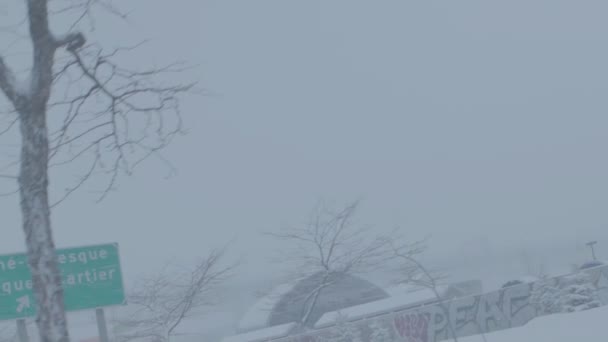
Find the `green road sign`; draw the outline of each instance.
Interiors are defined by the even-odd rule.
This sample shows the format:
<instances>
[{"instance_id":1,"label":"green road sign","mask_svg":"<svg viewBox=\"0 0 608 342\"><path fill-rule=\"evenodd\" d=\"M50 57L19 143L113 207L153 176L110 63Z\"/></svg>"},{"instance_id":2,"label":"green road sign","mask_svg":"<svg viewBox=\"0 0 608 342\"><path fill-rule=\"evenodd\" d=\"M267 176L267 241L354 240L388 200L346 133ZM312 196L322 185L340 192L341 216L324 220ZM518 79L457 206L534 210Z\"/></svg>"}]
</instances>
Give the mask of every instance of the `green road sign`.
<instances>
[{"instance_id":1,"label":"green road sign","mask_svg":"<svg viewBox=\"0 0 608 342\"><path fill-rule=\"evenodd\" d=\"M125 298L117 244L100 245L61 249L56 250L57 258L62 275L62 280L66 310L70 311L124 304ZM4 255L0 256L0 320L16 319L34 316L36 312L30 271L28 266L26 254L20 254Z\"/></svg>"}]
</instances>

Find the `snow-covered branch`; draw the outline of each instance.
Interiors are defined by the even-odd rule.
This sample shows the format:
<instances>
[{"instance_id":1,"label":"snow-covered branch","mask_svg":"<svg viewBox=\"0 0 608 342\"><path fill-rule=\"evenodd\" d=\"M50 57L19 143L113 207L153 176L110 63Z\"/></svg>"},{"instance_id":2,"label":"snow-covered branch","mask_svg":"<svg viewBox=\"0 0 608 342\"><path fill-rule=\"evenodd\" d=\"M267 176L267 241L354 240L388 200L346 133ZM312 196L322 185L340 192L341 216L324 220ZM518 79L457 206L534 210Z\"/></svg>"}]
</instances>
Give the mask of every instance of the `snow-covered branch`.
<instances>
[{"instance_id":1,"label":"snow-covered branch","mask_svg":"<svg viewBox=\"0 0 608 342\"><path fill-rule=\"evenodd\" d=\"M189 92L193 89L194 83L165 85L156 80L161 76L186 71L185 67L177 62L164 67L136 70L123 67L114 61L122 53L131 51L137 47L116 49L107 53L93 45L74 51L69 50L70 46L78 46L82 41L77 34L66 40L70 58L54 73L54 84L62 84L67 90L62 96L49 104L53 111L65 113L63 124L51 130L51 167L60 167L80 160L88 164L76 183L69 187L55 204L59 203L84 184L95 174L106 174L106 184L100 193L99 200L103 199L115 185L120 173L129 175L142 162L151 156L156 156L173 171L171 167L161 155L161 151L178 135L184 134L179 103L181 95Z\"/></svg>"},{"instance_id":2,"label":"snow-covered branch","mask_svg":"<svg viewBox=\"0 0 608 342\"><path fill-rule=\"evenodd\" d=\"M84 46L86 40L83 34L79 32L74 33L70 33L66 35L54 38L54 41L56 48L65 47L68 51L72 53L76 53L78 49Z\"/></svg>"},{"instance_id":3,"label":"snow-covered branch","mask_svg":"<svg viewBox=\"0 0 608 342\"><path fill-rule=\"evenodd\" d=\"M316 271L326 271L348 273L358 273L368 271L384 263L391 254L391 242L397 238L397 232L393 231L388 234L373 234L373 229L366 226L357 226L353 221L360 202L352 202L340 210L335 211L325 206L321 205L315 209L308 223L301 227L283 229L279 232L271 232L267 235L286 242L290 242L300 253L289 252L296 261L305 261L309 272L311 267Z\"/></svg>"},{"instance_id":4,"label":"snow-covered branch","mask_svg":"<svg viewBox=\"0 0 608 342\"><path fill-rule=\"evenodd\" d=\"M19 93L18 95L17 88L16 79L12 71L6 64L3 57L0 56L0 88L8 99L15 105L18 101Z\"/></svg>"},{"instance_id":5,"label":"snow-covered branch","mask_svg":"<svg viewBox=\"0 0 608 342\"><path fill-rule=\"evenodd\" d=\"M200 308L214 305L220 286L231 274L236 265L223 265L224 250L216 250L211 253L192 268L180 272L172 273L166 268L157 275L144 279L141 284L129 297L130 306L134 311L116 322L117 329L123 331L118 338L119 341L131 341L143 338L154 338L158 341L168 341L169 338L177 333L177 329L184 320L190 317L201 314Z\"/></svg>"},{"instance_id":6,"label":"snow-covered branch","mask_svg":"<svg viewBox=\"0 0 608 342\"><path fill-rule=\"evenodd\" d=\"M285 254L298 264L297 268L299 272L298 277L306 277L314 280L315 284L311 284L309 292L303 295L301 313L299 323L304 326L309 325L312 319L313 311L315 311L323 291L350 275L360 274L377 270L383 267L395 257L391 248L393 242L401 240L399 234L396 229L386 234L375 233L373 228L366 226L359 226L353 221L360 202L355 201L338 210L334 210L322 204L315 209L308 222L301 227L290 228L266 234L289 244Z\"/></svg>"}]
</instances>

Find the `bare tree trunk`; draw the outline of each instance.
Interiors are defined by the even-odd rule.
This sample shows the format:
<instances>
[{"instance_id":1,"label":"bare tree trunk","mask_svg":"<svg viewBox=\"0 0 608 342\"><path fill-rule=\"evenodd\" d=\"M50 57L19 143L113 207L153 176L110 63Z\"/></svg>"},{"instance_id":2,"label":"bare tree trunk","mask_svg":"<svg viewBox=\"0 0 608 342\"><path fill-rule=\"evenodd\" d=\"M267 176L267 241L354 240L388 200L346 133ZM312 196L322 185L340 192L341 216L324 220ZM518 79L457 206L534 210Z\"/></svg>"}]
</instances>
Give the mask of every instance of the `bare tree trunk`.
<instances>
[{"instance_id":1,"label":"bare tree trunk","mask_svg":"<svg viewBox=\"0 0 608 342\"><path fill-rule=\"evenodd\" d=\"M19 112L22 141L21 161L19 179L23 228L26 238L29 265L32 276L37 312L36 320L41 342L69 342L60 272L57 263L51 227L48 188L49 139L46 118L48 101L50 96L53 77L54 54L57 48L57 43L50 32L48 20L48 0L27 0L30 35L33 47L33 66L31 72L29 88L22 98L16 102L16 108Z\"/></svg>"},{"instance_id":2,"label":"bare tree trunk","mask_svg":"<svg viewBox=\"0 0 608 342\"><path fill-rule=\"evenodd\" d=\"M317 289L314 292L310 303L306 308L301 320L301 325L305 327L308 323L311 315L316 306L319 297L321 292L325 286L322 285Z\"/></svg>"},{"instance_id":3,"label":"bare tree trunk","mask_svg":"<svg viewBox=\"0 0 608 342\"><path fill-rule=\"evenodd\" d=\"M69 342L64 306L63 293L61 282L61 276L58 268L51 228L48 194L48 141L45 112L20 112L21 118L22 150L19 180L23 221L23 229L25 233L30 268L32 276L35 298L37 305L37 323L41 342Z\"/></svg>"}]
</instances>

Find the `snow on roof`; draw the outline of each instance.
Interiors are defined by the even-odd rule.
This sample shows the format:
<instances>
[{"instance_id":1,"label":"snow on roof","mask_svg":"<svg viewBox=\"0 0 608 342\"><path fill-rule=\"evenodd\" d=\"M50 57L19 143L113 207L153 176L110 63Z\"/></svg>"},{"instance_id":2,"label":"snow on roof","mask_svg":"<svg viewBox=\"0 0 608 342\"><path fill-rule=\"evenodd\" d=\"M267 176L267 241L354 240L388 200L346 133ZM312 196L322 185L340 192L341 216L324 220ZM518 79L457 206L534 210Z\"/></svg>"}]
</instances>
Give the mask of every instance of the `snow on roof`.
<instances>
[{"instance_id":1,"label":"snow on roof","mask_svg":"<svg viewBox=\"0 0 608 342\"><path fill-rule=\"evenodd\" d=\"M419 286L412 285L410 284L402 283L385 289L385 290L391 297L395 297L413 293L414 292L418 292L426 289ZM446 285L437 285L437 289L439 293L445 292L448 286Z\"/></svg>"},{"instance_id":2,"label":"snow on roof","mask_svg":"<svg viewBox=\"0 0 608 342\"><path fill-rule=\"evenodd\" d=\"M389 312L398 311L435 301L435 296L432 290L428 289L419 290L405 293L397 294L388 298L364 304L351 307L336 311L325 313L314 326L317 329L333 325L340 319L346 318L347 320L352 321L375 316Z\"/></svg>"},{"instance_id":3,"label":"snow on roof","mask_svg":"<svg viewBox=\"0 0 608 342\"><path fill-rule=\"evenodd\" d=\"M237 332L242 333L264 328L268 327L269 318L273 309L283 296L293 289L297 282L298 281L292 283L279 285L273 289L271 293L262 298L251 307L240 320L237 327Z\"/></svg>"},{"instance_id":4,"label":"snow on roof","mask_svg":"<svg viewBox=\"0 0 608 342\"><path fill-rule=\"evenodd\" d=\"M316 288L323 275L321 272L298 279L293 282L276 287L270 294L262 298L249 309L242 318L237 326L236 333L245 333L251 331L298 321L302 305L305 305L307 295ZM317 304L309 317L311 325L325 313L339 309L385 298L389 296L384 290L367 280L352 275L335 273L331 276L336 278L323 291L320 295Z\"/></svg>"},{"instance_id":5,"label":"snow on roof","mask_svg":"<svg viewBox=\"0 0 608 342\"><path fill-rule=\"evenodd\" d=\"M222 342L258 342L267 341L272 339L276 339L287 336L292 329L296 326L296 323L290 323L257 330L237 335L227 337L222 340Z\"/></svg>"},{"instance_id":6,"label":"snow on roof","mask_svg":"<svg viewBox=\"0 0 608 342\"><path fill-rule=\"evenodd\" d=\"M298 283L290 292L283 296L272 311L268 326L278 325L293 322L299 322L302 318L303 310L306 306L310 296L324 281L328 282L318 294L316 303L309 313L306 325L309 327L313 327L320 317L325 313L342 309L390 297L384 290L371 282L360 277L346 273L336 272L327 275L322 272L318 272L307 277Z\"/></svg>"},{"instance_id":7,"label":"snow on roof","mask_svg":"<svg viewBox=\"0 0 608 342\"><path fill-rule=\"evenodd\" d=\"M317 329L330 326L334 324L340 319L346 318L349 321L354 321L379 315L390 312L400 311L421 305L427 304L436 301L436 296L434 290L406 284L401 284L386 290L391 296L387 298L326 313L318 320L314 326ZM477 280L472 280L437 286L436 290L441 297L459 296L476 294L481 291L481 282Z\"/></svg>"}]
</instances>

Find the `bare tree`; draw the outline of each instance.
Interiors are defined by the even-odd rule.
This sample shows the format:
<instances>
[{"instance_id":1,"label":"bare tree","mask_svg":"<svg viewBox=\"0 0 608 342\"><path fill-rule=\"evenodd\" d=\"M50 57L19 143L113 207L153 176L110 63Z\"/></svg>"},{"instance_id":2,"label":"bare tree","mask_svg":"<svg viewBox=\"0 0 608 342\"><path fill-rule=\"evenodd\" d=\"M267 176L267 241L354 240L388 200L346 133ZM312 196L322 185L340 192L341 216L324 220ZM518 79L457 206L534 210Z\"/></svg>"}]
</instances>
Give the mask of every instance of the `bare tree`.
<instances>
[{"instance_id":1,"label":"bare tree","mask_svg":"<svg viewBox=\"0 0 608 342\"><path fill-rule=\"evenodd\" d=\"M292 260L300 271L301 275L316 276L314 286L305 296L299 322L302 327L311 323L311 315L318 303L319 297L325 289L341 279L343 275L361 274L376 269L384 264L391 256L391 242L395 238L395 234L374 234L370 227L356 225L354 219L359 203L354 202L337 211L322 204L315 209L309 221L301 227L286 229L269 235L289 244L284 257Z\"/></svg>"},{"instance_id":2,"label":"bare tree","mask_svg":"<svg viewBox=\"0 0 608 342\"><path fill-rule=\"evenodd\" d=\"M25 23L28 29L25 35L31 43L32 65L26 76L19 80L19 75L0 55L0 87L16 116L7 129L19 124L21 136L21 149L17 179L28 256L37 307L37 323L41 342L69 342L60 273L57 264L51 226L49 192L49 167L76 163L80 166L86 165L82 174L73 186L66 188L66 196L81 186L95 174L107 175L107 184L102 191L102 198L114 186L119 172L129 173L146 157L158 154L181 130L178 95L190 89L191 85L163 86L155 82L155 75L180 71L177 65L147 70L137 70L120 67L115 60L118 55L131 50L118 48L107 52L94 44L87 44L82 26L86 18L93 19L92 9L97 7L115 15L120 15L109 0L25 0ZM51 19L67 15L74 23L59 35L51 31ZM48 113L56 113L64 117L56 127L52 127L57 120Z\"/></svg>"},{"instance_id":3,"label":"bare tree","mask_svg":"<svg viewBox=\"0 0 608 342\"><path fill-rule=\"evenodd\" d=\"M212 252L192 268L175 272L165 269L153 276L143 279L139 286L128 296L129 308L133 309L127 317L120 318L115 322L117 330L124 331L117 336L117 341L133 341L141 339L153 340L160 342L170 341L171 337L176 335L177 329L185 319L201 314L200 309L217 304L217 299L220 287L231 274L235 266L234 264L226 266L222 264L223 250L217 250Z\"/></svg>"}]
</instances>

